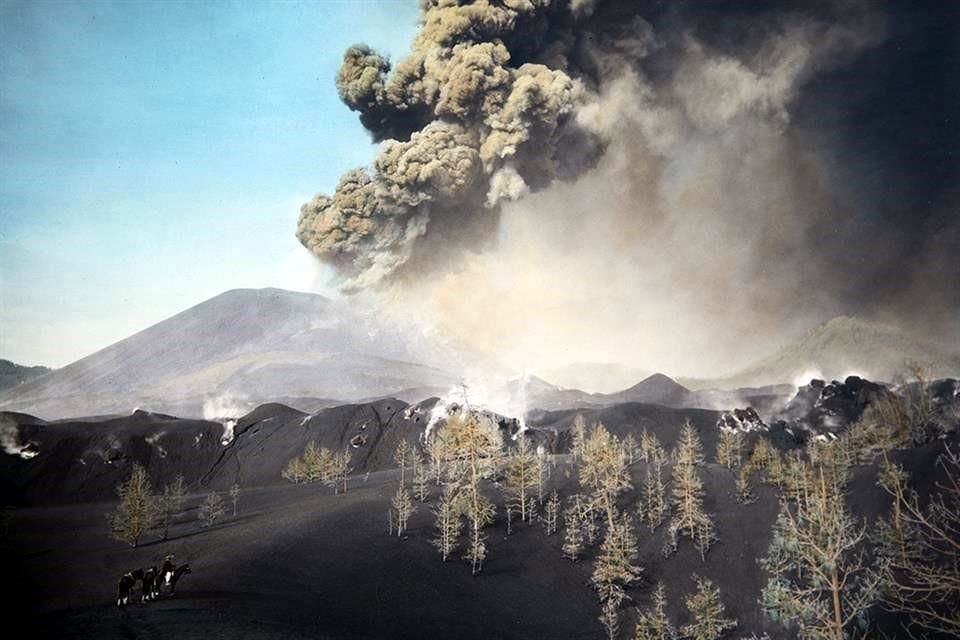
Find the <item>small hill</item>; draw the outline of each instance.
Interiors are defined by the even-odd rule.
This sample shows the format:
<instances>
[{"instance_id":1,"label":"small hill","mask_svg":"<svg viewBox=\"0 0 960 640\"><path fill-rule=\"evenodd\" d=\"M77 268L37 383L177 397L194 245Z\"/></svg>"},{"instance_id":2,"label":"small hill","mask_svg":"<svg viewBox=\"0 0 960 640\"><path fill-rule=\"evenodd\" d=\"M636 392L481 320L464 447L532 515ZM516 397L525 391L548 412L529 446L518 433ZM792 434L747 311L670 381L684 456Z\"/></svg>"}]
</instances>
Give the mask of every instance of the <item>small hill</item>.
<instances>
[{"instance_id":1,"label":"small hill","mask_svg":"<svg viewBox=\"0 0 960 640\"><path fill-rule=\"evenodd\" d=\"M681 406L689 393L688 389L664 374L656 373L627 389L616 393L604 395L605 400L604 404L615 404L627 402L636 402L669 406Z\"/></svg>"},{"instance_id":2,"label":"small hill","mask_svg":"<svg viewBox=\"0 0 960 640\"><path fill-rule=\"evenodd\" d=\"M565 388L572 389L581 389L588 393L611 393L624 389L635 381L647 377L651 372L617 363L587 362L576 362L542 371L545 378Z\"/></svg>"},{"instance_id":3,"label":"small hill","mask_svg":"<svg viewBox=\"0 0 960 640\"><path fill-rule=\"evenodd\" d=\"M24 366L5 359L0 359L0 391L15 387L28 381L48 373L53 370L43 366Z\"/></svg>"},{"instance_id":4,"label":"small hill","mask_svg":"<svg viewBox=\"0 0 960 640\"><path fill-rule=\"evenodd\" d=\"M913 338L894 328L846 316L840 316L818 326L804 337L726 378L709 380L683 380L694 389L716 388L725 389L783 383L793 383L796 387L807 383L813 378L842 380L848 375L854 374L874 380L893 381L904 374L906 362L916 362L925 368L929 379L960 376L960 354L937 345Z\"/></svg>"}]
</instances>

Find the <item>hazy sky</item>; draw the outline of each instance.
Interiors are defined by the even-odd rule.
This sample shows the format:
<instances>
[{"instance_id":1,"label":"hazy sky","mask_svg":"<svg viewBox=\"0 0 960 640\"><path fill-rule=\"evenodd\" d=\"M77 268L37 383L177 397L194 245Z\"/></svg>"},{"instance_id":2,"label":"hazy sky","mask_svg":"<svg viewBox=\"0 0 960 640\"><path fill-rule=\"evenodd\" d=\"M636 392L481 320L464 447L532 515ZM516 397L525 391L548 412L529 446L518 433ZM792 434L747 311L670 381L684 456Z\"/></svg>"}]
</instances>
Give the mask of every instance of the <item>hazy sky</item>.
<instances>
[{"instance_id":1,"label":"hazy sky","mask_svg":"<svg viewBox=\"0 0 960 640\"><path fill-rule=\"evenodd\" d=\"M357 118L338 99L333 80L344 49L358 40L372 41L395 57L405 52L416 28L416 3L402 0L326 0L322 2L8 2L0 0L0 357L31 364L63 365L220 292L233 287L275 286L299 289L311 288L311 260L292 234L300 204L320 189L332 189L343 170L367 162L372 152Z\"/></svg>"}]
</instances>

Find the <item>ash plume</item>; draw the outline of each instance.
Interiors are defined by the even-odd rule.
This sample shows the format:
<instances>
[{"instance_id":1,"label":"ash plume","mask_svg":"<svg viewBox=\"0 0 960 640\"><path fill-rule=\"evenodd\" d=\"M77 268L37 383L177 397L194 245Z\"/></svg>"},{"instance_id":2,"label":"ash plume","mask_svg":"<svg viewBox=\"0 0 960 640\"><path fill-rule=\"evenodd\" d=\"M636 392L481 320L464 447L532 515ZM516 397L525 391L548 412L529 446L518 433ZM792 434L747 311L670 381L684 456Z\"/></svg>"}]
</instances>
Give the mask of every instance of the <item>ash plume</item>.
<instances>
[{"instance_id":1,"label":"ash plume","mask_svg":"<svg viewBox=\"0 0 960 640\"><path fill-rule=\"evenodd\" d=\"M297 236L306 247L338 268L344 290L363 288L393 276L414 258L427 256L440 245L479 246L496 231L500 203L520 196L557 178L573 175L594 151L588 142L573 148L563 142L584 137L572 115L583 101L584 85L560 68L545 65L521 50L542 36L543 30L563 8L549 1L519 1L459 3L440 1L423 3L423 25L409 55L392 68L389 61L364 44L348 48L335 82L343 103L360 114L361 122L383 146L372 167L346 173L332 197L319 196L303 206Z\"/></svg>"},{"instance_id":2,"label":"ash plume","mask_svg":"<svg viewBox=\"0 0 960 640\"><path fill-rule=\"evenodd\" d=\"M562 365L567 360L623 362L695 374L707 367L731 370L830 316L853 312L940 337L960 337L956 324L958 259L956 163L937 171L898 164L899 136L862 136L861 128L888 118L907 132L924 129L924 118L908 119L876 93L900 71L893 56L927 37L921 30L950 16L925 17L905 4L844 0L812 3L779 2L748 10L739 2L628 3L599 0L424 1L421 28L409 55L394 65L365 44L348 49L336 81L340 96L382 146L371 167L347 172L331 197L321 195L303 206L297 232L300 242L335 269L342 291L376 290L397 313L419 312L439 335L529 369ZM955 105L960 94L948 72L953 55L922 84L900 88L904 101L920 90L937 96L936 109ZM886 197L876 178L897 175L898 191ZM927 142L932 151L948 148L955 135Z\"/></svg>"}]
</instances>

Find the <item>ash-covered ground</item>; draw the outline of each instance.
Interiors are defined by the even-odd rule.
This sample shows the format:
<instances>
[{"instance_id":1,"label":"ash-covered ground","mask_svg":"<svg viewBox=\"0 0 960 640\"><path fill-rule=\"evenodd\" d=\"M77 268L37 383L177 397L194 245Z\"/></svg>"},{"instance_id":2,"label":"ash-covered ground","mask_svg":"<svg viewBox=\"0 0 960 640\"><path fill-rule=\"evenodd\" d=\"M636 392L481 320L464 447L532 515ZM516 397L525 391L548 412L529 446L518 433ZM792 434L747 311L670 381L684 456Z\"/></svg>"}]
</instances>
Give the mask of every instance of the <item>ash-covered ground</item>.
<instances>
[{"instance_id":1,"label":"ash-covered ground","mask_svg":"<svg viewBox=\"0 0 960 640\"><path fill-rule=\"evenodd\" d=\"M474 577L458 552L445 564L431 542L436 530L430 509L440 492L432 483L426 503L418 503L404 538L387 534L387 511L399 478L391 458L401 438L416 448L434 410L447 410L435 399L414 406L395 400L331 408L309 415L279 404L263 405L230 426L142 412L121 418L49 423L25 415L5 414L3 419L17 423L20 454L4 454L0 468L6 504L2 553L18 580L11 604L36 635L54 638L594 638L603 636L597 599L590 582L596 547L574 563L562 556L562 532L547 537L541 522L513 523L507 536L501 484L496 476L483 486L498 508L488 532L488 557L481 575ZM681 600L694 589L694 574L713 579L720 586L728 614L740 623L731 638L766 632L775 638L793 635L763 615L758 599L767 577L758 562L768 547L779 500L776 488L756 481L751 504L736 500L736 472L713 463L720 427L740 429L749 440L763 435L785 450L847 428L878 398L893 391L858 378L804 386L770 425L753 411L723 412L632 403L575 411L539 412L528 421L524 435L547 453L549 474L545 490L565 497L581 490L569 451L573 418L581 414L587 424L602 422L617 437L653 432L668 450L675 445L681 425L689 419L701 434L708 463L701 469L706 491L705 508L714 517L719 539L703 559L687 540L665 558L666 526L652 532L638 523L640 579L626 591L630 600L621 608L622 634L631 634L637 608L649 605L655 583L664 581L674 624L683 625L689 616ZM133 462L144 464L155 487L183 473L192 491L165 541L152 532L136 550L109 538L106 516L114 507L113 487L127 477ZM321 484L291 485L279 478L283 467L311 441L333 449L346 446L353 453L347 494L335 495ZM168 554L193 567L172 596L118 608L115 603L117 578L134 568L160 565ZM916 489L926 496L936 480L936 459L946 444L958 445L955 427L942 438L892 454L908 470ZM848 489L855 515L870 522L886 513L890 502L878 485L876 464L855 467ZM238 517L229 514L208 530L197 526L197 509L208 490L224 491L235 482L242 486ZM957 381L940 381L929 386L937 413L946 421L956 416ZM634 488L618 497L622 511L635 513L647 465L639 460L629 466ZM521 426L518 420L499 418L508 447ZM665 479L669 484L673 463L666 464Z\"/></svg>"}]
</instances>

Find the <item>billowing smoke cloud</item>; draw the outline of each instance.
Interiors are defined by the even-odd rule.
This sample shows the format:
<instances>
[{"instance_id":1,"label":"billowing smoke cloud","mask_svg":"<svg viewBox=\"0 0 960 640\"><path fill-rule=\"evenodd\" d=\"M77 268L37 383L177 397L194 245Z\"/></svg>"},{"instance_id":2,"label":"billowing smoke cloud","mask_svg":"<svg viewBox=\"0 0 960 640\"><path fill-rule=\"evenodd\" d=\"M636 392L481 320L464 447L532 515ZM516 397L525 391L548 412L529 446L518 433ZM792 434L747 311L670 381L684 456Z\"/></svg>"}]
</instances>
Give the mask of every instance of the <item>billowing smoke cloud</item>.
<instances>
[{"instance_id":1,"label":"billowing smoke cloud","mask_svg":"<svg viewBox=\"0 0 960 640\"><path fill-rule=\"evenodd\" d=\"M957 204L939 184L928 190L921 229L942 228L922 242L900 236L900 210L879 201L862 166L847 161L860 140L849 141L845 117L857 104L842 92L867 93L857 72L891 38L903 37L901 25L869 2L784 3L749 12L736 2L627 3L598 0L484 0L468 3L437 0L424 3L423 26L410 55L394 66L365 45L348 49L336 83L342 98L383 146L372 167L347 173L332 197L319 196L303 207L297 233L302 243L335 268L346 291L377 286L402 313L416 307L440 334L527 370L560 365L573 360L624 362L681 373L732 368L770 350L771 343L843 311L902 318L916 300L928 304L927 318L951 318L949 299L958 286L942 278L956 262L957 233L946 212ZM924 258L909 259L920 248Z\"/></svg>"},{"instance_id":2,"label":"billowing smoke cloud","mask_svg":"<svg viewBox=\"0 0 960 640\"><path fill-rule=\"evenodd\" d=\"M510 43L533 39L559 9L546 0L485 1L462 4L440 0L424 4L423 26L410 55L392 68L387 60L363 44L349 48L337 77L338 93L383 146L372 168L347 172L332 197L320 196L303 206L297 236L306 247L338 268L344 289L353 290L376 284L400 271L410 260L427 259L444 245L479 247L497 229L500 202L521 198L531 188L574 173L592 152L589 144L571 148L562 141L578 137L574 113L583 100L584 86L561 69L521 59L511 51Z\"/></svg>"}]
</instances>

